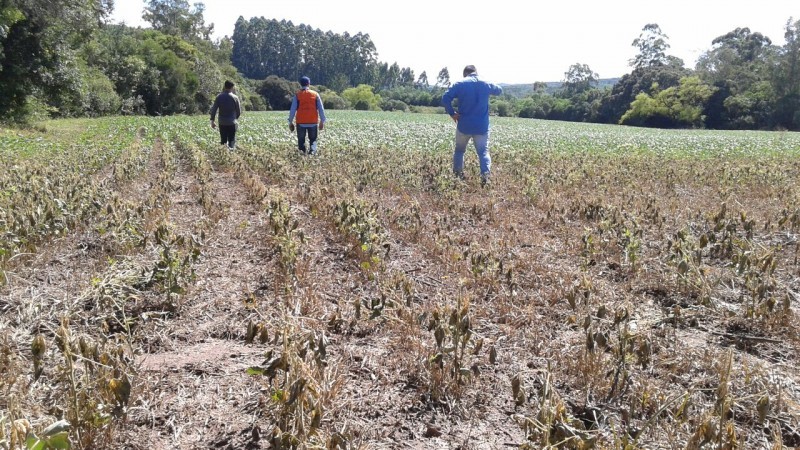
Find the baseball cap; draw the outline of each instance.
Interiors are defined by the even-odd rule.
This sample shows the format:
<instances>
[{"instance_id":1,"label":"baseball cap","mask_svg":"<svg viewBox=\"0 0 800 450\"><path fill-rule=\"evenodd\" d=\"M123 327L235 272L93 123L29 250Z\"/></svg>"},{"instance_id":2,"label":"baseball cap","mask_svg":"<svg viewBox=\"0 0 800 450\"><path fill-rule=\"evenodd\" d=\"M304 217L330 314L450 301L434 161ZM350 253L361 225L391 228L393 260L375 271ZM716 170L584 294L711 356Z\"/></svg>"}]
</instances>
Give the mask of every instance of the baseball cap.
<instances>
[{"instance_id":1,"label":"baseball cap","mask_svg":"<svg viewBox=\"0 0 800 450\"><path fill-rule=\"evenodd\" d=\"M310 85L310 78L306 76L304 76L300 78L299 82L301 86L306 86Z\"/></svg>"}]
</instances>

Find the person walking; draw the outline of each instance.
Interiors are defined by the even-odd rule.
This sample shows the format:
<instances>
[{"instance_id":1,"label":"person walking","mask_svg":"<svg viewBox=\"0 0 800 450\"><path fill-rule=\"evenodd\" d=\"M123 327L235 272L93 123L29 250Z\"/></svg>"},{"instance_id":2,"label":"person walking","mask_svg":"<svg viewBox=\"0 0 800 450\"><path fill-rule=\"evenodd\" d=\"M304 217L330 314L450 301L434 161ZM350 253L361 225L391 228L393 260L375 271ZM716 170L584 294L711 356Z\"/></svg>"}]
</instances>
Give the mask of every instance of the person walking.
<instances>
[{"instance_id":1,"label":"person walking","mask_svg":"<svg viewBox=\"0 0 800 450\"><path fill-rule=\"evenodd\" d=\"M219 111L219 129L221 144L227 146L230 151L235 150L235 140L238 124L238 120L241 114L241 108L239 98L234 94L235 86L233 82L225 80L223 92L217 96L212 106L210 113L210 120L212 129L216 128L215 118Z\"/></svg>"},{"instance_id":2,"label":"person walking","mask_svg":"<svg viewBox=\"0 0 800 450\"><path fill-rule=\"evenodd\" d=\"M326 119L322 101L320 95L315 91L310 89L310 79L306 76L302 76L299 81L301 88L293 98L288 119L289 129L292 132L297 131L298 150L306 154L317 155L317 146L318 132L323 130ZM306 136L308 136L309 145L308 150L306 150Z\"/></svg>"},{"instance_id":3,"label":"person walking","mask_svg":"<svg viewBox=\"0 0 800 450\"><path fill-rule=\"evenodd\" d=\"M481 177L481 183L485 186L489 181L491 166L491 158L489 150L489 95L502 95L502 87L479 79L477 71L474 65L467 65L463 71L463 79L453 84L443 95L441 102L448 114L456 123L455 149L453 156L453 171L456 176L463 179L464 156L468 142L472 140L480 163ZM458 111L454 110L453 103L454 99L458 99Z\"/></svg>"}]
</instances>

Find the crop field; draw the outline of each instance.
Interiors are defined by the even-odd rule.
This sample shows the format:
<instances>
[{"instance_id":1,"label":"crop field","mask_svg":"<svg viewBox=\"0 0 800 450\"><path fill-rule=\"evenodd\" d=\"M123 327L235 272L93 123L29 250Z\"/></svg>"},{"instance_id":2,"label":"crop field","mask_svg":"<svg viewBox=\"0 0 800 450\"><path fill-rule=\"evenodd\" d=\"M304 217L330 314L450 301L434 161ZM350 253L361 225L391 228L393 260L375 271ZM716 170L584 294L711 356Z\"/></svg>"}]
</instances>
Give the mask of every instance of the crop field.
<instances>
[{"instance_id":1,"label":"crop field","mask_svg":"<svg viewBox=\"0 0 800 450\"><path fill-rule=\"evenodd\" d=\"M235 153L222 148L206 117L129 117L52 121L31 130L0 129L0 449L495 449L785 449L800 447L800 133L661 130L492 117L493 178L482 188L473 146L468 147L465 181L451 174L453 122L445 115L329 111L317 157L299 155L284 112L244 113Z\"/></svg>"}]
</instances>

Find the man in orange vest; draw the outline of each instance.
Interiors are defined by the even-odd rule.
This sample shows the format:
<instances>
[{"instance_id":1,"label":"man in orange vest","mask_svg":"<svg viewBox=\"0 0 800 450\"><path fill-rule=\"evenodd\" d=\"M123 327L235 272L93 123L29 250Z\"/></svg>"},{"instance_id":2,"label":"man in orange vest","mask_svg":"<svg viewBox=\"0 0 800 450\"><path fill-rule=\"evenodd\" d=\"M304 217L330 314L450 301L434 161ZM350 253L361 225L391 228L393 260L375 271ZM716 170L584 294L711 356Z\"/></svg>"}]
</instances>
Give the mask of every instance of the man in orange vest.
<instances>
[{"instance_id":1,"label":"man in orange vest","mask_svg":"<svg viewBox=\"0 0 800 450\"><path fill-rule=\"evenodd\" d=\"M306 76L302 76L299 81L301 88L293 98L288 119L290 132L297 130L298 144L298 150L306 154L316 155L317 151L317 145L318 131L324 130L324 124L326 120L324 109L319 93L310 89L310 79ZM306 135L308 135L309 145L309 149L306 151Z\"/></svg>"}]
</instances>

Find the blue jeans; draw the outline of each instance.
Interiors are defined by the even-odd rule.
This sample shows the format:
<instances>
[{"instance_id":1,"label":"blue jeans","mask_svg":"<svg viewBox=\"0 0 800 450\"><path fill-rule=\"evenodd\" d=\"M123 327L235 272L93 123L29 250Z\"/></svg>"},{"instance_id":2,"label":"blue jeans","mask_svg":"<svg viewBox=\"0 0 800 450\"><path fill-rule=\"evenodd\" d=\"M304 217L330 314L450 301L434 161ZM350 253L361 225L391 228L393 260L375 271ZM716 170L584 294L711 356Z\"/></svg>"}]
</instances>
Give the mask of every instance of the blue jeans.
<instances>
[{"instance_id":1,"label":"blue jeans","mask_svg":"<svg viewBox=\"0 0 800 450\"><path fill-rule=\"evenodd\" d=\"M298 149L303 152L315 155L317 151L318 125L298 125L296 129L297 130L298 144ZM307 134L310 148L307 152L305 143L306 139Z\"/></svg>"},{"instance_id":2,"label":"blue jeans","mask_svg":"<svg viewBox=\"0 0 800 450\"><path fill-rule=\"evenodd\" d=\"M457 130L455 138L455 150L453 156L453 172L459 174L463 172L465 150L471 138L477 153L480 165L481 175L489 175L491 167L491 157L488 148L488 132L485 134L475 134L473 135L465 134Z\"/></svg>"}]
</instances>

